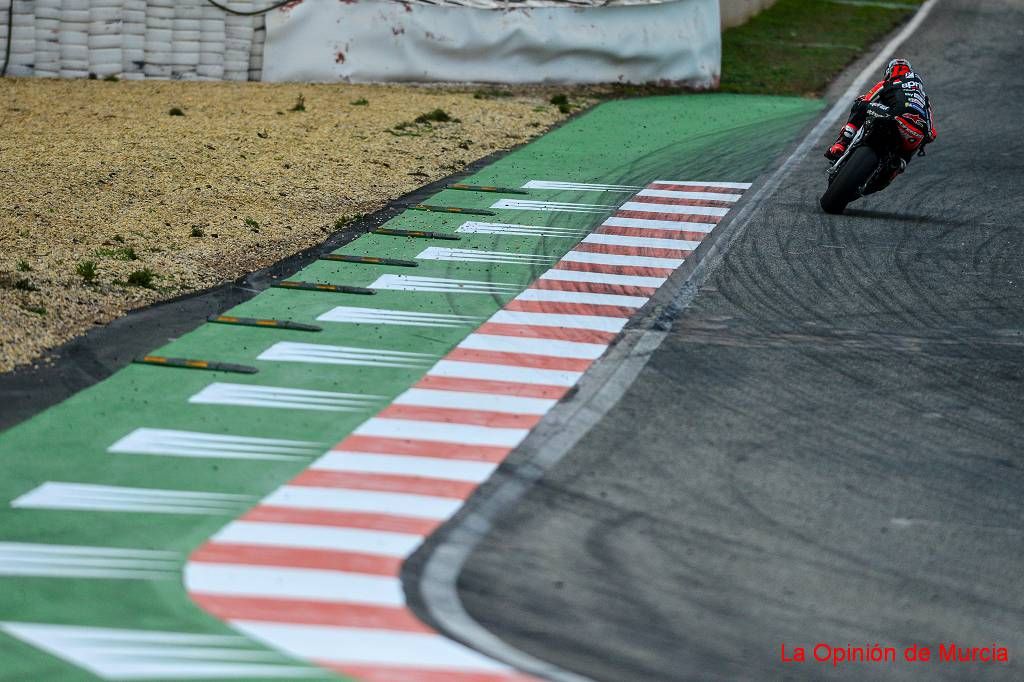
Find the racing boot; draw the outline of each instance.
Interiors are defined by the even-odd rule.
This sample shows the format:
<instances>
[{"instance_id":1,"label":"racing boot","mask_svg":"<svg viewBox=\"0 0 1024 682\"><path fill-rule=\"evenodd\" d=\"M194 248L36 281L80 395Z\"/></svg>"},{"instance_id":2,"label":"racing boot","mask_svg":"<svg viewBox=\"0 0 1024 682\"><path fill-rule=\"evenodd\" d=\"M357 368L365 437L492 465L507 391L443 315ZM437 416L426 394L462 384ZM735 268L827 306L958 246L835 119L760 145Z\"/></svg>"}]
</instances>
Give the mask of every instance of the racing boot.
<instances>
[{"instance_id":1,"label":"racing boot","mask_svg":"<svg viewBox=\"0 0 1024 682\"><path fill-rule=\"evenodd\" d=\"M842 130L837 140L824 154L825 158L831 161L836 161L844 154L850 141L852 140L859 128L859 127L851 123L847 123Z\"/></svg>"}]
</instances>

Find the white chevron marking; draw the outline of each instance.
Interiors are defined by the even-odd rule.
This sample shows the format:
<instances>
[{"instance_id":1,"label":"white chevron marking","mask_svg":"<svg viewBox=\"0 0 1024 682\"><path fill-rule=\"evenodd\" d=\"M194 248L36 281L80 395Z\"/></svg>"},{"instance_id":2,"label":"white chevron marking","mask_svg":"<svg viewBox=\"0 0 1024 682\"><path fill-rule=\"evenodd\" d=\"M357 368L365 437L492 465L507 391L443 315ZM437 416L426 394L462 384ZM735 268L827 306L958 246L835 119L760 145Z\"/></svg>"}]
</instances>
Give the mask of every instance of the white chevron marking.
<instances>
[{"instance_id":1,"label":"white chevron marking","mask_svg":"<svg viewBox=\"0 0 1024 682\"><path fill-rule=\"evenodd\" d=\"M237 515L256 500L252 496L175 490L137 488L57 482L46 482L12 501L10 506L18 508L59 509L75 509L91 511L120 511L212 515Z\"/></svg>"},{"instance_id":2,"label":"white chevron marking","mask_svg":"<svg viewBox=\"0 0 1024 682\"><path fill-rule=\"evenodd\" d=\"M483 318L475 316L418 312L344 306L339 306L319 316L316 320L343 323L436 327L440 328L477 325Z\"/></svg>"},{"instance_id":3,"label":"white chevron marking","mask_svg":"<svg viewBox=\"0 0 1024 682\"><path fill-rule=\"evenodd\" d=\"M323 411L356 412L366 410L383 399L381 396L264 386L216 382L209 385L189 398L189 403L202 404L212 404Z\"/></svg>"},{"instance_id":4,"label":"white chevron marking","mask_svg":"<svg viewBox=\"0 0 1024 682\"><path fill-rule=\"evenodd\" d=\"M305 343L289 342L278 342L258 356L257 360L272 361L299 362L393 368L415 368L429 365L435 356L419 353Z\"/></svg>"},{"instance_id":5,"label":"white chevron marking","mask_svg":"<svg viewBox=\"0 0 1024 682\"><path fill-rule=\"evenodd\" d=\"M322 678L324 673L321 669L298 666L283 656L253 643L247 637L234 635L200 635L172 632L133 630L32 623L0 622L0 629L9 635L80 667L105 680L154 680L227 679L250 680L265 678Z\"/></svg>"},{"instance_id":6,"label":"white chevron marking","mask_svg":"<svg viewBox=\"0 0 1024 682\"><path fill-rule=\"evenodd\" d=\"M625 192L632 192L641 188L634 186L607 184L536 180L531 180L521 187L525 189L539 189L573 191Z\"/></svg>"},{"instance_id":7,"label":"white chevron marking","mask_svg":"<svg viewBox=\"0 0 1024 682\"><path fill-rule=\"evenodd\" d=\"M468 280L450 279L387 274L379 277L369 288L387 290L450 293L483 294L511 294L520 290L520 285L515 284Z\"/></svg>"},{"instance_id":8,"label":"white chevron marking","mask_svg":"<svg viewBox=\"0 0 1024 682\"><path fill-rule=\"evenodd\" d=\"M615 206L587 204L509 199L502 199L491 205L492 209L505 209L531 211L567 212L571 213L606 213L614 210Z\"/></svg>"},{"instance_id":9,"label":"white chevron marking","mask_svg":"<svg viewBox=\"0 0 1024 682\"><path fill-rule=\"evenodd\" d=\"M459 262L476 262L533 265L549 264L555 261L556 257L545 255L522 254L507 252L485 251L470 249L459 249L439 247L429 247L416 256L416 259Z\"/></svg>"},{"instance_id":10,"label":"white chevron marking","mask_svg":"<svg viewBox=\"0 0 1024 682\"><path fill-rule=\"evenodd\" d=\"M579 229L542 226L477 222L470 221L463 223L456 232L506 235L527 236L559 238L576 238L586 233L586 230Z\"/></svg>"},{"instance_id":11,"label":"white chevron marking","mask_svg":"<svg viewBox=\"0 0 1024 682\"><path fill-rule=\"evenodd\" d=\"M138 428L109 447L107 452L118 453L203 458L247 459L258 460L300 460L312 458L322 453L325 445L313 442L250 437L150 428ZM215 402L211 400L194 400L212 388L216 392L218 386L234 386L230 384L214 384L192 398L189 402Z\"/></svg>"},{"instance_id":12,"label":"white chevron marking","mask_svg":"<svg viewBox=\"0 0 1024 682\"><path fill-rule=\"evenodd\" d=\"M180 555L175 552L118 548L5 542L0 544L0 576L65 577L112 579L135 579L148 580L177 578L181 560Z\"/></svg>"}]
</instances>

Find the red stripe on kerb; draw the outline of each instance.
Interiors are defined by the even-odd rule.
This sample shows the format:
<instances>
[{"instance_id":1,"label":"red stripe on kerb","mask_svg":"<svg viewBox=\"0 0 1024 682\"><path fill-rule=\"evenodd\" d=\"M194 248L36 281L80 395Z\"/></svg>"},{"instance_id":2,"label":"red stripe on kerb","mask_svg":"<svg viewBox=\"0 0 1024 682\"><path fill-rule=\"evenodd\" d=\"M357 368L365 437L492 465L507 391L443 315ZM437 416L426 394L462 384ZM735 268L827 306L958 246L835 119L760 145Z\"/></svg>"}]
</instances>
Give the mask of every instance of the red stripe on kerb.
<instances>
[{"instance_id":1,"label":"red stripe on kerb","mask_svg":"<svg viewBox=\"0 0 1024 682\"><path fill-rule=\"evenodd\" d=\"M677 249L641 247L603 244L583 242L574 247L575 251L598 253L609 255L636 256L659 258L671 258L676 259L683 258L690 254L693 250L681 248Z\"/></svg>"},{"instance_id":2,"label":"red stripe on kerb","mask_svg":"<svg viewBox=\"0 0 1024 682\"><path fill-rule=\"evenodd\" d=\"M671 222L695 222L716 224L721 221L722 216L717 216L698 214L684 214L642 211L624 210L620 210L613 214L617 217L651 220L659 220Z\"/></svg>"},{"instance_id":3,"label":"red stripe on kerb","mask_svg":"<svg viewBox=\"0 0 1024 682\"><path fill-rule=\"evenodd\" d=\"M510 311L599 316L628 318L635 314L637 308L620 306L575 303L540 301L511 300L504 309Z\"/></svg>"},{"instance_id":4,"label":"red stripe on kerb","mask_svg":"<svg viewBox=\"0 0 1024 682\"><path fill-rule=\"evenodd\" d=\"M260 505L249 510L240 520L254 522L264 522L349 528L385 531L427 536L433 532L440 525L440 521L397 515L370 513L346 512L315 509L305 509Z\"/></svg>"},{"instance_id":5,"label":"red stripe on kerb","mask_svg":"<svg viewBox=\"0 0 1024 682\"><path fill-rule=\"evenodd\" d=\"M651 296L656 292L656 288L650 287L601 283L546 279L540 279L530 285L530 289L554 290L602 294L636 296Z\"/></svg>"},{"instance_id":6,"label":"red stripe on kerb","mask_svg":"<svg viewBox=\"0 0 1024 682\"><path fill-rule=\"evenodd\" d=\"M402 558L350 552L291 548L257 545L212 542L202 547L190 556L189 563L206 563L252 565L331 570L398 577L403 562Z\"/></svg>"},{"instance_id":7,"label":"red stripe on kerb","mask_svg":"<svg viewBox=\"0 0 1024 682\"><path fill-rule=\"evenodd\" d=\"M453 408L439 408L426 406L393 404L379 413L379 417L388 418L486 426L502 428L516 428L531 429L541 419L541 415L515 414L478 410L472 410Z\"/></svg>"},{"instance_id":8,"label":"red stripe on kerb","mask_svg":"<svg viewBox=\"0 0 1024 682\"><path fill-rule=\"evenodd\" d=\"M558 400L568 392L568 387L548 385L539 385L489 380L446 377L427 375L414 385L419 388L506 395L520 397L532 397ZM489 461L501 461L499 460L485 460Z\"/></svg>"},{"instance_id":9,"label":"red stripe on kerb","mask_svg":"<svg viewBox=\"0 0 1024 682\"><path fill-rule=\"evenodd\" d=\"M352 603L341 603L317 601L212 595L203 593L189 593L192 600L213 615L227 621L235 620L346 627L426 633L434 634L433 630L422 623L408 610L402 607L386 607Z\"/></svg>"},{"instance_id":10,"label":"red stripe on kerb","mask_svg":"<svg viewBox=\"0 0 1024 682\"><path fill-rule=\"evenodd\" d=\"M640 266L626 266L569 261L561 261L552 266L556 269L589 272L607 274L617 274L639 276L662 277L666 278L672 275L674 268L660 268Z\"/></svg>"},{"instance_id":11,"label":"red stripe on kerb","mask_svg":"<svg viewBox=\"0 0 1024 682\"><path fill-rule=\"evenodd\" d=\"M463 669L448 669L436 668L432 669L412 668L393 666L389 667L362 665L352 665L314 659L313 662L320 667L344 674L362 682L538 682L538 679L515 673L490 673L467 671Z\"/></svg>"},{"instance_id":12,"label":"red stripe on kerb","mask_svg":"<svg viewBox=\"0 0 1024 682\"><path fill-rule=\"evenodd\" d=\"M447 355L446 359L456 361L544 369L583 372L591 365L592 361L587 359L558 357L519 353L470 349L457 347Z\"/></svg>"},{"instance_id":13,"label":"red stripe on kerb","mask_svg":"<svg viewBox=\"0 0 1024 682\"><path fill-rule=\"evenodd\" d=\"M704 232L680 231L676 230L620 227L618 226L602 226L594 231L599 233L616 235L666 239L672 239L694 241L702 241L708 234Z\"/></svg>"},{"instance_id":14,"label":"red stripe on kerb","mask_svg":"<svg viewBox=\"0 0 1024 682\"><path fill-rule=\"evenodd\" d=\"M290 481L288 485L376 491L424 495L458 499L465 499L477 488L477 483L425 477L387 474L373 474L312 469L308 469Z\"/></svg>"},{"instance_id":15,"label":"red stripe on kerb","mask_svg":"<svg viewBox=\"0 0 1024 682\"><path fill-rule=\"evenodd\" d=\"M655 189L675 191L703 192L710 193L735 194L742 194L745 190L734 188L711 186L692 184L664 184L652 183L645 188L650 189Z\"/></svg>"},{"instance_id":16,"label":"red stripe on kerb","mask_svg":"<svg viewBox=\"0 0 1024 682\"><path fill-rule=\"evenodd\" d=\"M407 455L492 462L501 462L512 449L499 446L486 446L466 445L447 442L353 435L348 437L333 448L333 450L399 455ZM421 381L418 385L425 387Z\"/></svg>"},{"instance_id":17,"label":"red stripe on kerb","mask_svg":"<svg viewBox=\"0 0 1024 682\"><path fill-rule=\"evenodd\" d=\"M693 206L712 207L731 208L735 202L722 200L693 199L662 197L658 196L636 195L630 200L643 203L684 206Z\"/></svg>"},{"instance_id":18,"label":"red stripe on kerb","mask_svg":"<svg viewBox=\"0 0 1024 682\"><path fill-rule=\"evenodd\" d=\"M616 337L616 333L582 329L494 323L489 322L480 326L475 333L479 334L499 336L508 336L604 344L608 344Z\"/></svg>"}]
</instances>

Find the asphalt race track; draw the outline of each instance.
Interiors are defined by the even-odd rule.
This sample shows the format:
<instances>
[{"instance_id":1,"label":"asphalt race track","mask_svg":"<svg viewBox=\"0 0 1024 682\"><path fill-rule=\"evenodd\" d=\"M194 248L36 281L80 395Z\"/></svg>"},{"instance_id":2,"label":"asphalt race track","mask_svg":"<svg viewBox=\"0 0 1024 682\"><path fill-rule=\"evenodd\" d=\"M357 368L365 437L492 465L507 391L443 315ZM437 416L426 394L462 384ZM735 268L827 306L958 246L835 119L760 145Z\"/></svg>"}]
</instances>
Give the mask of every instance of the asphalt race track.
<instances>
[{"instance_id":1,"label":"asphalt race track","mask_svg":"<svg viewBox=\"0 0 1024 682\"><path fill-rule=\"evenodd\" d=\"M942 0L902 51L923 75L937 112L938 142L888 191L855 203L847 216L826 216L816 207L824 179L820 148L807 156L750 220L625 396L501 521L467 563L458 584L465 607L481 624L517 649L595 680L940 679L1024 679L1024 226L1024 153L1019 116L1024 86L1024 4L1010 1ZM819 642L859 646L1006 646L1010 663L782 663L780 645L810 647Z\"/></svg>"}]
</instances>

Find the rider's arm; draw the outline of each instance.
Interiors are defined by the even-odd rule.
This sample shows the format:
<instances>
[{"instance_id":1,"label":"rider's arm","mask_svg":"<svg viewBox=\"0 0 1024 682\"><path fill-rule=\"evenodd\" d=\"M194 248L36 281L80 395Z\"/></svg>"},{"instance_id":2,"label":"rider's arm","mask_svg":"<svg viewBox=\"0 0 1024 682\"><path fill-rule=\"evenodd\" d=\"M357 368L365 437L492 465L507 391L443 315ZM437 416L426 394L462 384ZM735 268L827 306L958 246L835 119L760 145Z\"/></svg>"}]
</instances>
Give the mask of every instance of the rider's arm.
<instances>
[{"instance_id":1,"label":"rider's arm","mask_svg":"<svg viewBox=\"0 0 1024 682\"><path fill-rule=\"evenodd\" d=\"M884 80L877 83L865 94L858 98L859 99L865 102L870 102L877 97L879 93L885 85L885 81Z\"/></svg>"},{"instance_id":2,"label":"rider's arm","mask_svg":"<svg viewBox=\"0 0 1024 682\"><path fill-rule=\"evenodd\" d=\"M926 134L926 142L933 142L937 137L937 131L934 125L934 113L930 101L927 102L928 124Z\"/></svg>"}]
</instances>

